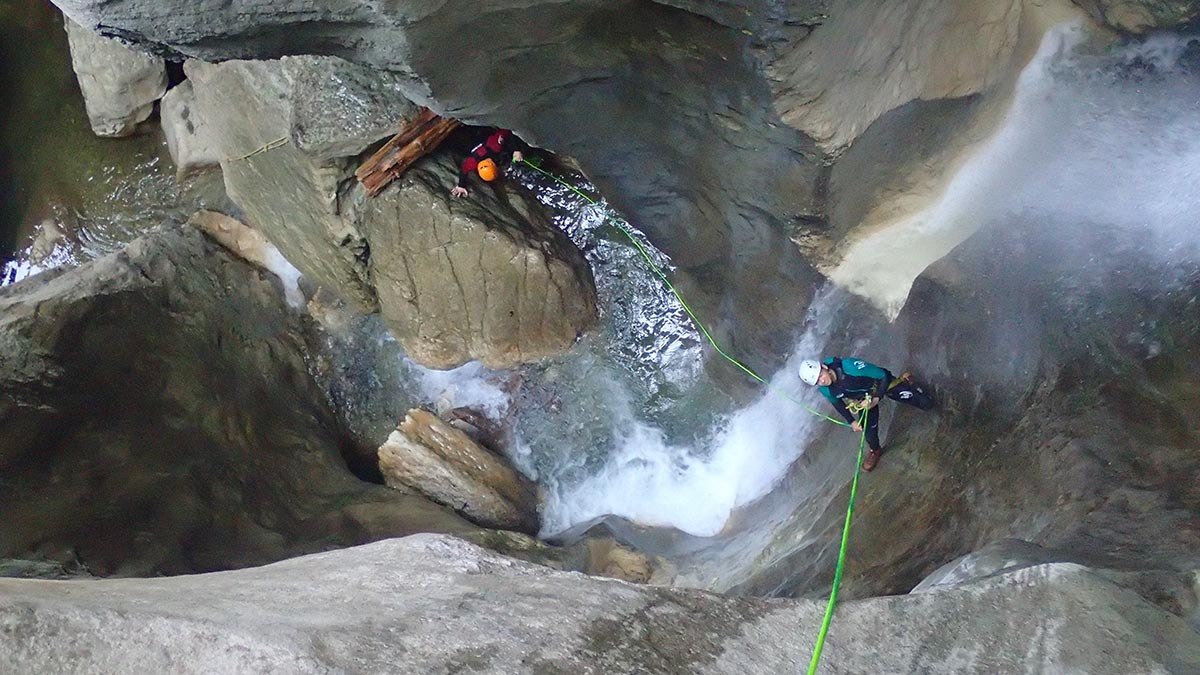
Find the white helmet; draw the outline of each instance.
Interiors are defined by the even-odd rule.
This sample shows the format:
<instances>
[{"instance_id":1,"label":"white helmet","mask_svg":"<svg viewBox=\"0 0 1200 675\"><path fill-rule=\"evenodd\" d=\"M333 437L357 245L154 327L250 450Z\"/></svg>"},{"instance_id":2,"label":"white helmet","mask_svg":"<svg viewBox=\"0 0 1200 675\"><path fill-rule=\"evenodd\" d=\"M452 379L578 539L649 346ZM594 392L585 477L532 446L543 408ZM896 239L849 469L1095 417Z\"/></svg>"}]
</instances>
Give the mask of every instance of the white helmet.
<instances>
[{"instance_id":1,"label":"white helmet","mask_svg":"<svg viewBox=\"0 0 1200 675\"><path fill-rule=\"evenodd\" d=\"M799 375L802 381L803 381L811 386L815 386L821 373L821 367L818 361L809 359L801 362L799 369Z\"/></svg>"}]
</instances>

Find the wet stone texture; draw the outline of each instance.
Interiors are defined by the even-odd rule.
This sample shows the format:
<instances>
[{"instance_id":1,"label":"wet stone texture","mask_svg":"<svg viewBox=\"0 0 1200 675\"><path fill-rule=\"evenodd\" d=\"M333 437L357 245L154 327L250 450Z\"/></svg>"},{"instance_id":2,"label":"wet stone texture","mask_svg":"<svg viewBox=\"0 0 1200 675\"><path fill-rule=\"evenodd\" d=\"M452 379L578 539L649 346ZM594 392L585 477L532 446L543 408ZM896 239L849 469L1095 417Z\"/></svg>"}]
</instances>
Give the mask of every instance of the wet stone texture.
<instances>
[{"instance_id":1,"label":"wet stone texture","mask_svg":"<svg viewBox=\"0 0 1200 675\"><path fill-rule=\"evenodd\" d=\"M339 453L350 441L305 368L300 316L287 307L276 277L232 257L192 227L171 228L133 243L126 250L66 272L50 272L0 290L0 512L0 557L31 560L106 575L176 574L261 564L301 553L429 529L469 534L478 529L421 497L358 481L347 470Z\"/></svg>"},{"instance_id":2,"label":"wet stone texture","mask_svg":"<svg viewBox=\"0 0 1200 675\"><path fill-rule=\"evenodd\" d=\"M1120 249L1120 238L1098 225L1065 240L1053 230L1016 223L975 237L920 278L896 327L907 341L880 348L883 363L901 363L930 380L941 406L930 414L898 406L884 432L885 452L879 466L860 485L843 584L846 598L906 592L941 565L1001 539L1017 538L1045 548L1047 560L1081 563L1116 575L1136 573L1171 578L1200 569L1200 427L1194 416L1200 379L1194 356L1200 348L1195 298L1200 296L1200 270L1193 264L1163 266L1156 251ZM849 488L841 480L806 539L741 585L741 592L817 595L829 586ZM842 443L830 442L817 453L839 453L834 471L850 477L853 458ZM1120 253L1109 262L1080 267L1081 252L1106 248ZM1187 599L1176 603L1182 616L1189 612ZM1145 597L1155 603L1157 591L1147 590ZM822 465L811 457L801 464Z\"/></svg>"},{"instance_id":3,"label":"wet stone texture","mask_svg":"<svg viewBox=\"0 0 1200 675\"><path fill-rule=\"evenodd\" d=\"M229 573L164 579L61 582L0 579L0 658L26 672L100 671L111 672L470 672L551 675L625 673L769 674L804 671L824 610L823 601L734 599L696 591L657 589L554 571L503 557L447 536L418 535ZM959 674L1073 672L1108 674L1139 672L1190 673L1200 667L1200 637L1187 623L1080 565L1039 565L994 578L925 593L842 603L822 656L822 672Z\"/></svg>"}]
</instances>

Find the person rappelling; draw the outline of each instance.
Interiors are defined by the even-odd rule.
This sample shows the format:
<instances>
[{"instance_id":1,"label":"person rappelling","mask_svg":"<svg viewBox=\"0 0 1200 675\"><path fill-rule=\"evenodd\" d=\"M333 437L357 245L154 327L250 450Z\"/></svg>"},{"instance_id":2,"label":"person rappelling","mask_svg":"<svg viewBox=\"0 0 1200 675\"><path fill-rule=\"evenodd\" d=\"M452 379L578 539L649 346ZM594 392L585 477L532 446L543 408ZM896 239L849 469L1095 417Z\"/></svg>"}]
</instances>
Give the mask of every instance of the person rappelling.
<instances>
[{"instance_id":1,"label":"person rappelling","mask_svg":"<svg viewBox=\"0 0 1200 675\"><path fill-rule=\"evenodd\" d=\"M461 163L458 179L455 187L451 189L450 194L455 197L466 197L469 193L466 185L470 174L476 174L484 181L490 183L500 175L501 166L522 161L529 146L510 130L500 129L491 134L481 143L475 146Z\"/></svg>"},{"instance_id":2,"label":"person rappelling","mask_svg":"<svg viewBox=\"0 0 1200 675\"><path fill-rule=\"evenodd\" d=\"M811 386L819 386L821 392L856 432L863 430L860 420L866 410L866 440L870 449L862 464L863 471L872 471L883 453L878 434L879 415L878 402L885 397L925 410L934 407L934 399L906 373L897 378L886 369L857 358L829 357L822 364L815 360L803 360L799 368L800 379Z\"/></svg>"}]
</instances>

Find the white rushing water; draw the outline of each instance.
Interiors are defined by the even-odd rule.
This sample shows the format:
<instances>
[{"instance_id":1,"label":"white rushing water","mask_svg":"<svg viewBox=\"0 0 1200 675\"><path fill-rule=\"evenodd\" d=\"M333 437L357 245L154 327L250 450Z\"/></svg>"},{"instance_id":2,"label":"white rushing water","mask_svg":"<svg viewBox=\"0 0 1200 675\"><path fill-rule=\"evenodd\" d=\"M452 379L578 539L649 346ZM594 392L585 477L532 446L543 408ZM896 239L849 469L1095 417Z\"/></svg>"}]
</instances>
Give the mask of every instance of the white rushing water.
<instances>
[{"instance_id":1,"label":"white rushing water","mask_svg":"<svg viewBox=\"0 0 1200 675\"><path fill-rule=\"evenodd\" d=\"M517 405L519 417L517 462L547 489L544 533L551 534L608 514L706 536L721 532L733 510L771 491L803 451L819 421L783 397L766 393L740 411L723 407L720 397L697 394L713 387L698 369L680 371L677 363L699 362L699 340L651 276L638 276L636 257L612 253L626 247L588 234L604 229L595 214L564 226L587 253L596 271L609 326L607 338L586 343L530 380L543 397L522 405L497 384L505 377L474 366L427 378L427 394L433 399L453 389L456 405L481 405L500 417ZM882 234L872 255L889 255L888 246L926 246L926 256L897 271L901 278L886 280L888 309L899 310L916 275L975 231L985 227L1055 226L1069 243L1082 233L1116 232L1110 250L1080 251L1080 269L1100 259L1119 261L1126 250L1178 260L1194 259L1200 230L1194 223L1200 204L1200 49L1191 37L1157 36L1143 43L1098 49L1088 46L1079 26L1062 26L1050 32L1020 80L1012 107L998 133L955 175L943 197L890 242ZM800 385L794 369L799 358L821 354L840 303L835 292L822 291L810 309L806 330L787 366L772 377L772 386L825 408L813 389ZM670 334L671 341L638 351L637 341L653 334ZM1020 265L1020 253L997 251ZM597 257L597 240L609 253ZM612 327L615 312L620 312L620 327Z\"/></svg>"},{"instance_id":2,"label":"white rushing water","mask_svg":"<svg viewBox=\"0 0 1200 675\"><path fill-rule=\"evenodd\" d=\"M718 419L705 436L709 441L703 446L674 444L619 391L613 391L614 406L608 411L612 426L612 450L597 472L576 483L554 485L544 513L545 531L554 532L611 513L643 524L670 526L704 537L720 532L734 509L766 494L783 476L788 466L801 455L820 420L781 395L766 391L750 406ZM797 376L798 360L820 353L832 314L829 299L836 294L827 292L815 301L807 330L787 365L771 378L771 388L786 392L816 408L820 397Z\"/></svg>"},{"instance_id":3,"label":"white rushing water","mask_svg":"<svg viewBox=\"0 0 1200 675\"><path fill-rule=\"evenodd\" d=\"M1088 223L1114 227L1125 233L1155 238L1168 250L1189 241L1200 193L1197 189L1197 152L1200 148L1200 100L1192 60L1197 50L1195 37L1162 34L1141 42L1099 50L1086 44L1088 36L1079 24L1064 24L1050 31L1019 78L1012 105L998 132L953 178L940 198L930 207L856 243L830 277L843 286L868 298L893 317L902 308L915 277L983 226L1000 226L1017 213L1047 222Z\"/></svg>"},{"instance_id":4,"label":"white rushing water","mask_svg":"<svg viewBox=\"0 0 1200 675\"><path fill-rule=\"evenodd\" d=\"M515 387L513 373L493 372L473 363L448 372L431 371L405 361L426 400L440 408L469 405L496 419L517 419L511 452L517 465L546 489L542 533L550 535L609 514L644 524L673 527L703 537L721 532L734 509L767 493L801 454L817 424L825 423L782 396L765 391L748 407L736 411L703 372L700 336L678 303L619 230L606 220L612 213L602 205L578 208L578 198L552 182L532 184L543 200L560 211L559 225L574 239L594 267L600 299L602 326L566 356L521 374ZM838 290L822 291L807 312L807 328L788 364L771 378L771 387L818 408L820 394L798 381L798 360L819 354L836 314ZM657 264L669 269L669 261L643 240Z\"/></svg>"},{"instance_id":5,"label":"white rushing water","mask_svg":"<svg viewBox=\"0 0 1200 675\"><path fill-rule=\"evenodd\" d=\"M914 280L931 264L943 257L982 226L981 212L991 213L1010 198L1010 188L1021 182L1029 168L1022 150L1053 138L1072 120L1043 116L1046 99L1054 89L1053 65L1085 37L1079 24L1067 24L1051 29L1043 39L1036 54L1019 76L1011 106L998 132L964 164L951 180L940 198L930 206L854 243L830 276L839 285L870 300L891 317L895 317L904 305Z\"/></svg>"}]
</instances>

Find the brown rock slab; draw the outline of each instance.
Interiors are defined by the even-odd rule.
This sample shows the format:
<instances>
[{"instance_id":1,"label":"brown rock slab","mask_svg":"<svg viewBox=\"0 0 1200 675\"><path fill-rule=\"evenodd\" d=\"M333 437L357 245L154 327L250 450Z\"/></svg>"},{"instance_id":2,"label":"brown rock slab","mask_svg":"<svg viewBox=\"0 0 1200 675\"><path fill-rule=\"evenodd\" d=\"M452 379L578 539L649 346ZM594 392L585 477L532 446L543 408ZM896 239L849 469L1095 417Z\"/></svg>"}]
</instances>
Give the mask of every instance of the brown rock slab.
<instances>
[{"instance_id":1,"label":"brown rock slab","mask_svg":"<svg viewBox=\"0 0 1200 675\"><path fill-rule=\"evenodd\" d=\"M536 487L519 473L504 459L487 451L464 433L425 410L413 409L379 449L380 468L388 486L415 489L435 501L458 511L475 522L485 526L535 533L539 525Z\"/></svg>"}]
</instances>

